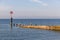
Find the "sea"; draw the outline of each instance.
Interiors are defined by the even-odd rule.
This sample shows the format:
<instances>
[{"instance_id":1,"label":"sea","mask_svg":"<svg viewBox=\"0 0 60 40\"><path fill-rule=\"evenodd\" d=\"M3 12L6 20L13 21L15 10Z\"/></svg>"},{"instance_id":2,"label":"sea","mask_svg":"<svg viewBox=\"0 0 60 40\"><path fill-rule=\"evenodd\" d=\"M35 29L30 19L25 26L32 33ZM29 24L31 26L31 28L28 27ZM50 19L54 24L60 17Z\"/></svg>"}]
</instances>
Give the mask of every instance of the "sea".
<instances>
[{"instance_id":1,"label":"sea","mask_svg":"<svg viewBox=\"0 0 60 40\"><path fill-rule=\"evenodd\" d=\"M60 40L60 31L56 31L48 30L38 29L34 29L32 28L33 29L29 28L22 28L14 26L13 26L11 30L10 23L10 19L0 19L0 40ZM23 24L27 25L31 24L36 25L34 24L41 25L53 25L51 26L56 25L60 25L60 19L13 19L13 23L16 24Z\"/></svg>"}]
</instances>

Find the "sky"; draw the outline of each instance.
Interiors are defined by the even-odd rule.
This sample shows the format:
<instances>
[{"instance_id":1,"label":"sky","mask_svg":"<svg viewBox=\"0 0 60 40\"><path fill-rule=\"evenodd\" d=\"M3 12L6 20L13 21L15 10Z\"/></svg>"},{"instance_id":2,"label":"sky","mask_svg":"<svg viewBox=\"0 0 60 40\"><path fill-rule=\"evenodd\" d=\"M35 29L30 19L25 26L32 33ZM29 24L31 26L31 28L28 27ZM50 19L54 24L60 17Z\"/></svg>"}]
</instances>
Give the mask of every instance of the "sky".
<instances>
[{"instance_id":1,"label":"sky","mask_svg":"<svg viewBox=\"0 0 60 40\"><path fill-rule=\"evenodd\" d=\"M52 19L56 18L60 19L60 0L0 0L0 19L7 19L5 18L9 19L10 17L10 11L13 11L13 16L12 14L13 18L18 19L44 19L48 18L46 19L54 18Z\"/></svg>"}]
</instances>

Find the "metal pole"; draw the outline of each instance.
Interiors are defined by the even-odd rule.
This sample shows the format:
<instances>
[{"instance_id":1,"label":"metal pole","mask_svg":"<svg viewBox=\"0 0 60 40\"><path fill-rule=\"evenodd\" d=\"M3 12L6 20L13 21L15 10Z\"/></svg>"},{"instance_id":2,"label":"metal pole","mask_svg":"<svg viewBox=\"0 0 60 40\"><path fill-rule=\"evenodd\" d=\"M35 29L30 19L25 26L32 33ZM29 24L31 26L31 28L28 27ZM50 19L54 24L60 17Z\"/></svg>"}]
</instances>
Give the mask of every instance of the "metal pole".
<instances>
[{"instance_id":1,"label":"metal pole","mask_svg":"<svg viewBox=\"0 0 60 40\"><path fill-rule=\"evenodd\" d=\"M10 21L11 19L10 24L12 30L13 22L13 18L12 17L13 11L10 11L11 16Z\"/></svg>"},{"instance_id":2,"label":"metal pole","mask_svg":"<svg viewBox=\"0 0 60 40\"><path fill-rule=\"evenodd\" d=\"M11 18L11 28L12 30L13 22L13 18Z\"/></svg>"}]
</instances>

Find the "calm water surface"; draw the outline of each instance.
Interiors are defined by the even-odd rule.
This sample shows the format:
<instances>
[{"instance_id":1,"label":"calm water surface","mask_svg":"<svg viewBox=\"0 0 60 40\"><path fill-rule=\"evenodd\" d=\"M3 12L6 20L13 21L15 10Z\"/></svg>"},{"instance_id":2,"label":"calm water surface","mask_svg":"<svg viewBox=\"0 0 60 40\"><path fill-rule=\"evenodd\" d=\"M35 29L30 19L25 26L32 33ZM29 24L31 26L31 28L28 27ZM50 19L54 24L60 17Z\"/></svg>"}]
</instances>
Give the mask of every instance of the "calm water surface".
<instances>
[{"instance_id":1,"label":"calm water surface","mask_svg":"<svg viewBox=\"0 0 60 40\"><path fill-rule=\"evenodd\" d=\"M4 24L9 24L9 21L11 20L5 19L0 19L0 40L60 40L60 31L52 31L48 30L36 29L30 29L24 28L14 27L14 25L12 29L11 30L9 25L1 25ZM41 19L35 19L37 20L33 19L25 19L27 20L23 19L19 19L21 20L15 19L13 23L17 23L28 24L31 22L32 24L45 25L59 25L60 23L60 19L43 19L45 20Z\"/></svg>"}]
</instances>

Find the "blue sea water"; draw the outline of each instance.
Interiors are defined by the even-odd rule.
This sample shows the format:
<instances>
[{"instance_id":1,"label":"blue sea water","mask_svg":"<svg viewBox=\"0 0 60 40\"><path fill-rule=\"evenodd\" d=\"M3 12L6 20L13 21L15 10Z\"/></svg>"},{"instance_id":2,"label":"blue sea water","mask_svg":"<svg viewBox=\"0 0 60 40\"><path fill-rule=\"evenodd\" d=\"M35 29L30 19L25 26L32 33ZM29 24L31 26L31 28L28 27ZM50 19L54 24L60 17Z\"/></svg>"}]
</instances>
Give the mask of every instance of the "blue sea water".
<instances>
[{"instance_id":1,"label":"blue sea water","mask_svg":"<svg viewBox=\"0 0 60 40\"><path fill-rule=\"evenodd\" d=\"M12 30L9 25L3 25L6 24L10 24L10 20L8 19L0 19L0 40L60 40L60 31L54 31L48 30L36 29L32 29L28 28L30 29L25 28L21 28L13 26ZM14 18L13 23L17 24L21 24L19 23L29 25L31 22L34 26L34 24L41 25L60 25L60 19L15 19Z\"/></svg>"},{"instance_id":2,"label":"blue sea water","mask_svg":"<svg viewBox=\"0 0 60 40\"><path fill-rule=\"evenodd\" d=\"M20 24L20 23L23 24L31 24L29 23L40 25L60 25L60 19L15 19L14 18L13 23ZM10 23L10 19L0 19L0 24L9 24Z\"/></svg>"}]
</instances>

